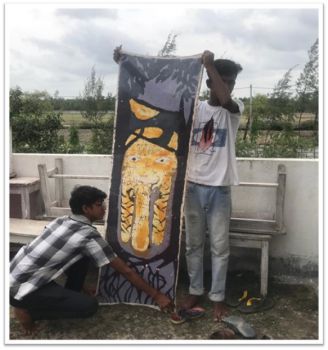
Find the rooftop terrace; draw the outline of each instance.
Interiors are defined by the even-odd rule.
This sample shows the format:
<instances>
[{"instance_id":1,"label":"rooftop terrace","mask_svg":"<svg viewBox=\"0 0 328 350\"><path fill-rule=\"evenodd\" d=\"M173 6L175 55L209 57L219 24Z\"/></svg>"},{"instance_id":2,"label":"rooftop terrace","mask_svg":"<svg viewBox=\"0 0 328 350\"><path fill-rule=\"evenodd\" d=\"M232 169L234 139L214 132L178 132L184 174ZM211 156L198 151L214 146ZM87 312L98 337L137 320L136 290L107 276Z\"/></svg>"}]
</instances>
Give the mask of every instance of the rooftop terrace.
<instances>
[{"instance_id":1,"label":"rooftop terrace","mask_svg":"<svg viewBox=\"0 0 328 350\"><path fill-rule=\"evenodd\" d=\"M277 165L284 164L287 170L286 193L284 213L287 234L272 239L270 245L268 297L274 301L274 306L269 310L253 314L241 314L238 310L231 308L232 314L241 316L256 330L258 340L235 339L228 342L260 342L269 343L301 341L308 343L318 343L319 333L318 283L320 244L322 238L319 231L318 160L282 159L258 159L244 158L238 160L240 181L275 181ZM95 340L132 342L165 340L165 344L179 342L186 344L183 340L198 341L219 342L219 340L210 340L210 334L224 327L223 323L218 324L212 321L211 306L205 297L202 304L206 309L205 317L176 326L170 322L169 316L151 308L124 305L102 306L95 316L86 320L48 321L40 322L40 331L30 338L23 334L14 319L10 317L10 340L17 340ZM56 158L62 158L65 173L101 176L111 175L112 156L90 155L17 154L13 153L11 161L17 177L38 177L38 164L46 164L49 169L53 168ZM228 293L234 294L237 288L248 291L256 295L259 290L258 251L245 251L234 247L231 257ZM270 196L240 188L234 188L233 193L233 210L240 216L253 216L270 218L273 200ZM65 201L74 185L86 183L96 186L107 192L110 185L109 179L87 180L73 178L65 180L63 185ZM178 302L187 292L187 278L182 255L177 295ZM88 282L91 286L96 284L97 271L90 270ZM50 183L51 196L55 196L54 179Z\"/></svg>"}]
</instances>

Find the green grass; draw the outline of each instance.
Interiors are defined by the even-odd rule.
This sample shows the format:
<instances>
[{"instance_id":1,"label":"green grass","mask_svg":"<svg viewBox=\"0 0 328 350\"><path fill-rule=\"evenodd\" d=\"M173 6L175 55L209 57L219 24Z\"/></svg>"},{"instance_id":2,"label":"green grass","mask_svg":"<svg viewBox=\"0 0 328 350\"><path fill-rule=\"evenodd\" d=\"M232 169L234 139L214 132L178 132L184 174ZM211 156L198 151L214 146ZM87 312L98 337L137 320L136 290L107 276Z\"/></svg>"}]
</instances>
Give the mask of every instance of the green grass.
<instances>
[{"instance_id":1,"label":"green grass","mask_svg":"<svg viewBox=\"0 0 328 350\"><path fill-rule=\"evenodd\" d=\"M83 118L79 111L63 111L62 114L63 124L67 125L71 125L74 124L77 126L81 123L88 121L84 118ZM309 113L304 113L304 114L302 118L302 123L315 120L314 119L314 115ZM245 115L241 116L240 128L244 127L247 121L247 119ZM110 112L106 114L103 118L104 121L108 120L109 118L114 116L114 111L110 111ZM298 115L295 115L295 124L298 124Z\"/></svg>"},{"instance_id":2,"label":"green grass","mask_svg":"<svg viewBox=\"0 0 328 350\"><path fill-rule=\"evenodd\" d=\"M313 125L310 123L313 123L315 118L314 114L310 113L303 113L302 116L301 121L301 125L305 125L305 126L309 125ZM244 129L247 123L247 118L249 118L245 115L242 115L240 121L239 130L242 129ZM296 113L294 116L294 120L293 124L294 126L298 126L299 120L299 113ZM313 128L314 127L310 127L312 130Z\"/></svg>"},{"instance_id":3,"label":"green grass","mask_svg":"<svg viewBox=\"0 0 328 350\"><path fill-rule=\"evenodd\" d=\"M82 117L81 113L77 111L64 111L63 113L62 111L62 116L63 124L66 125L72 125L74 124L76 126L80 125L80 124L88 121L86 119ZM114 111L110 111L110 112L103 116L103 121L107 121L108 120L112 117L114 116Z\"/></svg>"}]
</instances>

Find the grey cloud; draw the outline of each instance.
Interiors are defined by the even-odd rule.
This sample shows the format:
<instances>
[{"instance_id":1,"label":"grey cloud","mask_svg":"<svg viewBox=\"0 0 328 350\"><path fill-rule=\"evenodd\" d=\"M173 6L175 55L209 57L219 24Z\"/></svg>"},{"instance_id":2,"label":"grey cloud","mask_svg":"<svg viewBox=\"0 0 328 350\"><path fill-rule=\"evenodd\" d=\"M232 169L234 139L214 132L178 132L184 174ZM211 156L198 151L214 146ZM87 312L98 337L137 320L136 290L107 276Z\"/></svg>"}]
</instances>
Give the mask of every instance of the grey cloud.
<instances>
[{"instance_id":1,"label":"grey cloud","mask_svg":"<svg viewBox=\"0 0 328 350\"><path fill-rule=\"evenodd\" d=\"M96 18L105 18L116 19L117 17L117 10L115 9L99 8L95 9L85 8L81 8L69 9L64 8L60 9L56 9L56 15L60 16L64 16L76 19L83 20L88 20L88 19L92 20Z\"/></svg>"},{"instance_id":2,"label":"grey cloud","mask_svg":"<svg viewBox=\"0 0 328 350\"><path fill-rule=\"evenodd\" d=\"M11 76L12 82L19 85L46 88L50 92L58 89L62 95L78 95L90 73L91 67L95 66L97 73L105 78L105 89L111 87L111 91L115 93L118 69L112 58L113 49L122 43L124 49L130 52L156 54L166 39L166 34L161 38L157 37L152 40L153 33L143 33L137 28L128 31L122 24L127 10L121 12L105 9L59 9L56 14L61 26L73 19L78 20L78 25L70 26L59 39L42 39L37 36L24 40L38 48L37 55L28 56L30 44L26 50L22 47L10 48L11 64L15 61L15 66L11 67ZM196 10L189 8L178 27L180 32L177 45L179 50L179 42L186 35L193 37L200 43L205 42L208 34L215 47L205 47L215 52L225 52L226 48L219 41L221 35L234 53L232 58L229 51L224 57L235 59L244 67L239 79L244 86L257 81L267 82L273 77L279 77L295 64L300 64L299 68L303 68L304 63L308 60L307 51L317 38L318 26L318 18L316 10L276 10L270 9ZM274 27L267 23L254 21L254 26L246 26L246 21L261 13L274 19L279 24ZM143 16L142 11L134 11L136 16ZM218 41L214 41L217 35ZM241 93L248 90L240 90Z\"/></svg>"},{"instance_id":3,"label":"grey cloud","mask_svg":"<svg viewBox=\"0 0 328 350\"><path fill-rule=\"evenodd\" d=\"M78 29L68 33L62 38L65 45L69 46L81 52L84 56L89 58L91 62L98 62L104 64L113 63L112 57L114 48L121 44L129 49L129 51L135 51L140 50L140 44L137 39L132 38L127 34L120 31L115 28L115 24L110 25L106 28L97 26L97 24L91 24L85 25L81 24Z\"/></svg>"},{"instance_id":4,"label":"grey cloud","mask_svg":"<svg viewBox=\"0 0 328 350\"><path fill-rule=\"evenodd\" d=\"M121 44L129 51L137 53L140 48L140 44L133 38L129 37L129 34L117 30L115 22L111 21L105 26L96 22L88 21L81 21L78 26L63 34L59 41L43 39L37 37L33 37L26 40L37 48L39 53L37 58L32 56L27 55L23 52L16 50L11 50L11 56L19 58L25 70L24 78L33 76L33 79L26 79L32 84L47 86L51 84L55 86L61 93L66 94L65 90L70 86L71 93L68 95L73 95L77 96L83 89L83 84L89 75L92 66L96 67L97 74L106 77L105 83L105 87L113 83L111 78L107 85L106 80L118 73L118 67L112 58L114 48Z\"/></svg>"},{"instance_id":5,"label":"grey cloud","mask_svg":"<svg viewBox=\"0 0 328 350\"><path fill-rule=\"evenodd\" d=\"M52 40L43 39L37 38L31 38L27 40L36 46L41 50L44 50L49 51L55 54L58 54L58 52L63 53L70 55L74 54L74 50L73 48L66 45L62 42L56 42Z\"/></svg>"},{"instance_id":6,"label":"grey cloud","mask_svg":"<svg viewBox=\"0 0 328 350\"><path fill-rule=\"evenodd\" d=\"M229 33L230 31L234 30L234 27L239 25L240 19L252 11L246 10L218 10L200 9L196 10L192 9L188 9L185 16L188 16L190 25L189 30L190 32L199 33L206 33L217 32L220 28L225 34L225 32Z\"/></svg>"},{"instance_id":7,"label":"grey cloud","mask_svg":"<svg viewBox=\"0 0 328 350\"><path fill-rule=\"evenodd\" d=\"M245 32L245 38L255 41L257 46L264 45L278 51L287 51L289 52L297 50L303 50L305 45L306 46L310 47L317 37L318 33L312 25L310 30L306 22L310 19L316 18L316 11L312 10L275 10L265 11L269 15L277 22L276 25L268 26L265 22L253 27L249 30Z\"/></svg>"},{"instance_id":8,"label":"grey cloud","mask_svg":"<svg viewBox=\"0 0 328 350\"><path fill-rule=\"evenodd\" d=\"M313 9L244 9L242 10L203 10L197 11L193 10L189 10L190 20L190 24L187 30L192 33L201 33L205 35L207 33L218 33L226 37L231 41L243 45L249 45L249 43L255 43L254 47L268 46L275 50L288 51L303 49L305 44L310 47L317 37L318 33L317 27L318 11ZM246 25L247 21L258 15L265 15L271 17L278 25L270 25L263 21L252 26Z\"/></svg>"}]
</instances>

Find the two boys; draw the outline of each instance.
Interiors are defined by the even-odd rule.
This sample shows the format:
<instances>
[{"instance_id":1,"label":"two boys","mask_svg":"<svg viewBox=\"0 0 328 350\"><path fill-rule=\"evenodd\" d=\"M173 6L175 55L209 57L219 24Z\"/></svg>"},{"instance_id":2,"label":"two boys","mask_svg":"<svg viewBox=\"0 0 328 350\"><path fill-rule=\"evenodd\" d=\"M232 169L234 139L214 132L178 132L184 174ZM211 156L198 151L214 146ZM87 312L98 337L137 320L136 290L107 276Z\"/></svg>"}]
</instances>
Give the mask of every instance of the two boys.
<instances>
[{"instance_id":1,"label":"two boys","mask_svg":"<svg viewBox=\"0 0 328 350\"><path fill-rule=\"evenodd\" d=\"M186 253L188 272L190 279L189 295L181 306L188 309L196 305L204 292L203 283L203 251L207 229L210 237L212 261L212 284L209 297L214 303L214 320L219 321L227 312L224 302L226 277L229 253L229 226L231 199L230 186L238 183L235 154L235 142L240 116L243 110L243 103L237 100L232 100L231 95L237 75L242 69L240 65L228 60L214 60L214 55L206 50L201 58L209 77L207 84L210 89L209 101L198 103L194 128L194 140L198 141L191 146L185 206L186 232ZM15 308L15 314L27 332L33 331L35 320L77 317L88 317L95 313L98 305L95 298L81 293L89 260L99 267L109 264L138 288L150 295L162 309L172 308L170 299L149 285L120 259L91 223L104 217L105 211L103 203L107 195L98 189L88 186L81 186L72 192L70 203L73 215L56 219L48 225L40 236L19 251L11 263L10 272L10 302ZM62 287L53 280L63 273L67 275L66 285ZM113 54L116 62L121 58L117 49Z\"/></svg>"}]
</instances>

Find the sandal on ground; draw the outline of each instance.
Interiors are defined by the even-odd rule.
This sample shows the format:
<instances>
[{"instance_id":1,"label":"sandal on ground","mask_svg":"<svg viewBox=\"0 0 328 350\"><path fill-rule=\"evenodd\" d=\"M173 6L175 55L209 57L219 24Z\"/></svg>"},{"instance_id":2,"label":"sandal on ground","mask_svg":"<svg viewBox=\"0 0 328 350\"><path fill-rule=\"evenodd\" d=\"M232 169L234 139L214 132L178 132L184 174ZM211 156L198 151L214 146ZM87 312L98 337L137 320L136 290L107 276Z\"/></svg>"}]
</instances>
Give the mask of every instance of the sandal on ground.
<instances>
[{"instance_id":1,"label":"sandal on ground","mask_svg":"<svg viewBox=\"0 0 328 350\"><path fill-rule=\"evenodd\" d=\"M225 300L225 304L229 306L230 307L236 307L240 305L248 296L249 294L247 290L243 290L245 291L240 292L237 294L228 294Z\"/></svg>"},{"instance_id":2,"label":"sandal on ground","mask_svg":"<svg viewBox=\"0 0 328 350\"><path fill-rule=\"evenodd\" d=\"M215 332L210 335L209 339L236 339L236 335L234 331L233 330L229 328L224 328L226 329L219 330Z\"/></svg>"},{"instance_id":3,"label":"sandal on ground","mask_svg":"<svg viewBox=\"0 0 328 350\"><path fill-rule=\"evenodd\" d=\"M247 339L252 339L256 338L256 333L254 329L242 318L238 316L232 315L227 317L222 318L222 321L230 328L235 332L243 337Z\"/></svg>"},{"instance_id":4,"label":"sandal on ground","mask_svg":"<svg viewBox=\"0 0 328 350\"><path fill-rule=\"evenodd\" d=\"M199 307L194 307L190 309L182 309L178 311L171 314L171 322L175 324L181 324L187 321L188 321L201 317L205 314L205 310L203 308Z\"/></svg>"},{"instance_id":5,"label":"sandal on ground","mask_svg":"<svg viewBox=\"0 0 328 350\"><path fill-rule=\"evenodd\" d=\"M242 313L248 314L253 313L265 311L270 309L274 306L274 302L272 299L260 297L258 298L253 297L253 298L248 299L245 303L240 304L236 309Z\"/></svg>"}]
</instances>

